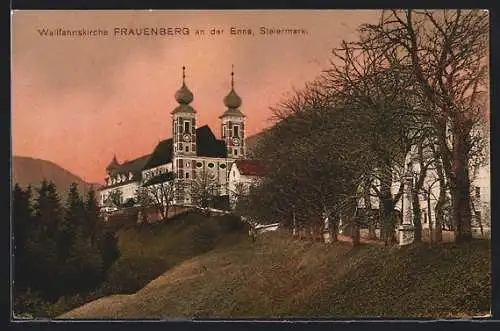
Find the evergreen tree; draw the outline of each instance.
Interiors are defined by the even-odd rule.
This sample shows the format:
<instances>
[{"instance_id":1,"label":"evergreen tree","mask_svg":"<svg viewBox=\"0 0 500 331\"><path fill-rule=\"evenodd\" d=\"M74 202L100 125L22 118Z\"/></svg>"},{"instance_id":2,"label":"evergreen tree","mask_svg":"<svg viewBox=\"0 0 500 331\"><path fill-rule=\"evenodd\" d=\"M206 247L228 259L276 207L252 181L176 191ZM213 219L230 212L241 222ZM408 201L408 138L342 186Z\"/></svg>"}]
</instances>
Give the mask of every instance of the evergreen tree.
<instances>
[{"instance_id":1,"label":"evergreen tree","mask_svg":"<svg viewBox=\"0 0 500 331\"><path fill-rule=\"evenodd\" d=\"M16 183L12 195L13 200L12 211L12 217L14 240L13 246L14 248L14 281L17 288L26 286L30 276L28 272L26 263L27 257L26 243L29 238L29 227L33 225L33 219L31 202L32 194L32 190L30 186L25 190L24 190Z\"/></svg>"},{"instance_id":2,"label":"evergreen tree","mask_svg":"<svg viewBox=\"0 0 500 331\"><path fill-rule=\"evenodd\" d=\"M61 281L61 287L62 293L67 294L77 293L91 288L95 286L101 275L102 260L97 247L93 246L88 224L88 218L89 214L86 209L86 205L78 192L78 187L76 183L71 183L69 190L65 216L61 224L58 229L59 260L61 264L59 271L59 278Z\"/></svg>"},{"instance_id":3,"label":"evergreen tree","mask_svg":"<svg viewBox=\"0 0 500 331\"><path fill-rule=\"evenodd\" d=\"M44 180L38 190L38 196L35 203L34 218L33 226L29 230L29 240L26 246L28 254L27 265L29 265L30 283L33 289L40 291L44 298L50 300L56 300L59 296L59 281L57 277L59 264L57 239L57 230L63 216L63 211L55 185Z\"/></svg>"},{"instance_id":4,"label":"evergreen tree","mask_svg":"<svg viewBox=\"0 0 500 331\"><path fill-rule=\"evenodd\" d=\"M85 218L83 202L79 194L77 184L73 182L70 186L66 205L65 216L58 228L58 235L57 242L58 240L59 258L61 263L64 263L68 257L71 248L74 243L76 233L84 223L84 218Z\"/></svg>"},{"instance_id":5,"label":"evergreen tree","mask_svg":"<svg viewBox=\"0 0 500 331\"><path fill-rule=\"evenodd\" d=\"M92 186L87 195L87 199L85 203L86 225L86 230L91 239L91 243L95 244L96 242L99 229L98 228L100 220L100 216L98 203L96 197L96 193Z\"/></svg>"}]
</instances>

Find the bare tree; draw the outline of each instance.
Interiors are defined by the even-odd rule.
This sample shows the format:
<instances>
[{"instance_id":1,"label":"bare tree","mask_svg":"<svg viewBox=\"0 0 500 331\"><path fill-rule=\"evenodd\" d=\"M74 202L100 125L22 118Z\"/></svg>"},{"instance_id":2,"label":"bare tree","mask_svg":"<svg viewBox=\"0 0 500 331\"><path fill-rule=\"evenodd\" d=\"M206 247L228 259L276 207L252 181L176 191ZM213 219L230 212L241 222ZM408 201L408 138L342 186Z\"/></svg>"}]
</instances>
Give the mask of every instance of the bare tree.
<instances>
[{"instance_id":1,"label":"bare tree","mask_svg":"<svg viewBox=\"0 0 500 331\"><path fill-rule=\"evenodd\" d=\"M190 180L187 187L192 201L195 205L201 208L207 208L212 206L215 197L219 195L219 186L214 174L204 169L197 171L196 178Z\"/></svg>"},{"instance_id":2,"label":"bare tree","mask_svg":"<svg viewBox=\"0 0 500 331\"><path fill-rule=\"evenodd\" d=\"M116 189L109 192L107 199L114 205L114 206L118 208L122 206L123 202L123 193L120 189Z\"/></svg>"},{"instance_id":3,"label":"bare tree","mask_svg":"<svg viewBox=\"0 0 500 331\"><path fill-rule=\"evenodd\" d=\"M448 180L452 199L452 208L453 220L456 225L456 241L468 240L472 239L471 226L469 162L469 153L474 145L471 134L475 123L485 116L488 90L488 12L480 10L442 10L438 11L395 10L384 12L378 25L365 25L362 30L367 34L366 42L370 46L382 50L411 68L418 92L426 106L422 108L421 114L427 116L435 129L444 171Z\"/></svg>"},{"instance_id":4,"label":"bare tree","mask_svg":"<svg viewBox=\"0 0 500 331\"><path fill-rule=\"evenodd\" d=\"M145 213L148 207L152 207L159 213L162 220L168 219L168 214L174 200L174 194L176 185L174 179L175 175L172 172L160 175L162 177L155 177L151 180L147 182L137 190L137 199L142 211Z\"/></svg>"}]
</instances>

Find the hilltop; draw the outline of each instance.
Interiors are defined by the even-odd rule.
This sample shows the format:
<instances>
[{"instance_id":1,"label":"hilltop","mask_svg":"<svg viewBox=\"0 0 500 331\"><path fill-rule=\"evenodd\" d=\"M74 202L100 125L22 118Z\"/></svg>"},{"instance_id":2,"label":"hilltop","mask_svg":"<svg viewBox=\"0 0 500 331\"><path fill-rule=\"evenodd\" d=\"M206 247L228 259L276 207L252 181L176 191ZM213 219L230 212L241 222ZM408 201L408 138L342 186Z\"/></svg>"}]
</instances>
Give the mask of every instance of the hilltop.
<instances>
[{"instance_id":1,"label":"hilltop","mask_svg":"<svg viewBox=\"0 0 500 331\"><path fill-rule=\"evenodd\" d=\"M197 255L178 253L160 254L169 243L148 230L146 235L129 230L125 240L124 233L120 239L123 245L133 247L133 251L139 251L145 264L149 259L163 259L176 254L179 258L148 284L134 293L108 296L88 303L59 317L62 318L183 318L292 317L296 316L349 318L362 317L463 317L489 313L491 299L490 288L490 241L473 241L470 245L460 246L450 243L431 246L424 244L402 248L390 248L364 244L355 248L345 241L328 245L293 239L285 230L261 235L255 243L248 240L242 229L239 236L229 235L231 244L215 245L211 250L202 249ZM189 228L200 224L178 223L167 232L189 233ZM195 247L200 239L190 236L190 246Z\"/></svg>"},{"instance_id":2,"label":"hilltop","mask_svg":"<svg viewBox=\"0 0 500 331\"><path fill-rule=\"evenodd\" d=\"M69 185L73 182L77 183L81 194L86 194L92 185L93 185L96 190L100 184L93 184L85 182L83 179L51 161L21 156L12 156L12 186L19 182L19 186L26 187L30 185L34 188L39 187L41 182L45 179L48 181L53 181L57 187L58 192L63 199L66 198Z\"/></svg>"}]
</instances>

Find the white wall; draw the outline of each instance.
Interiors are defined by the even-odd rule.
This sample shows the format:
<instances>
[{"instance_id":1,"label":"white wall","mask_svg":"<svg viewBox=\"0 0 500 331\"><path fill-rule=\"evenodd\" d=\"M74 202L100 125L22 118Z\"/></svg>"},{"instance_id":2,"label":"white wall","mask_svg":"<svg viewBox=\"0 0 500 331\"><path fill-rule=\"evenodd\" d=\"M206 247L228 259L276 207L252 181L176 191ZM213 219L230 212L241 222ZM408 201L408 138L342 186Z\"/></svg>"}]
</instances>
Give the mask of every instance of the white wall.
<instances>
[{"instance_id":1,"label":"white wall","mask_svg":"<svg viewBox=\"0 0 500 331\"><path fill-rule=\"evenodd\" d=\"M135 199L136 195L136 192L139 186L139 182L132 182L124 185L111 188L106 188L101 190L100 193L100 199L99 201L101 206L103 205L106 198L109 194L112 191L116 190L120 190L122 192L123 202L122 200L123 203L127 201L127 200L131 198Z\"/></svg>"}]
</instances>

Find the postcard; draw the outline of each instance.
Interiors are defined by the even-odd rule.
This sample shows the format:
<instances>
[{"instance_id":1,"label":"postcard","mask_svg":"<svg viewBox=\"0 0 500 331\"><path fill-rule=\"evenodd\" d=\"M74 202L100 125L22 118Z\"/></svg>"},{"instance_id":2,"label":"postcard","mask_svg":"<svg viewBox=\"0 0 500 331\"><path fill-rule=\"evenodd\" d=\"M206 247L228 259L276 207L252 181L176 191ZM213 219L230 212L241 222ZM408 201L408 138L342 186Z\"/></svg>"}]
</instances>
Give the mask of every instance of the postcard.
<instances>
[{"instance_id":1,"label":"postcard","mask_svg":"<svg viewBox=\"0 0 500 331\"><path fill-rule=\"evenodd\" d=\"M490 316L491 294L491 235L489 121L489 12L484 10L172 10L52 11L18 10L12 11L12 224L13 234L12 319L96 320L133 319L330 319L334 320L411 318L450 319Z\"/></svg>"}]
</instances>

